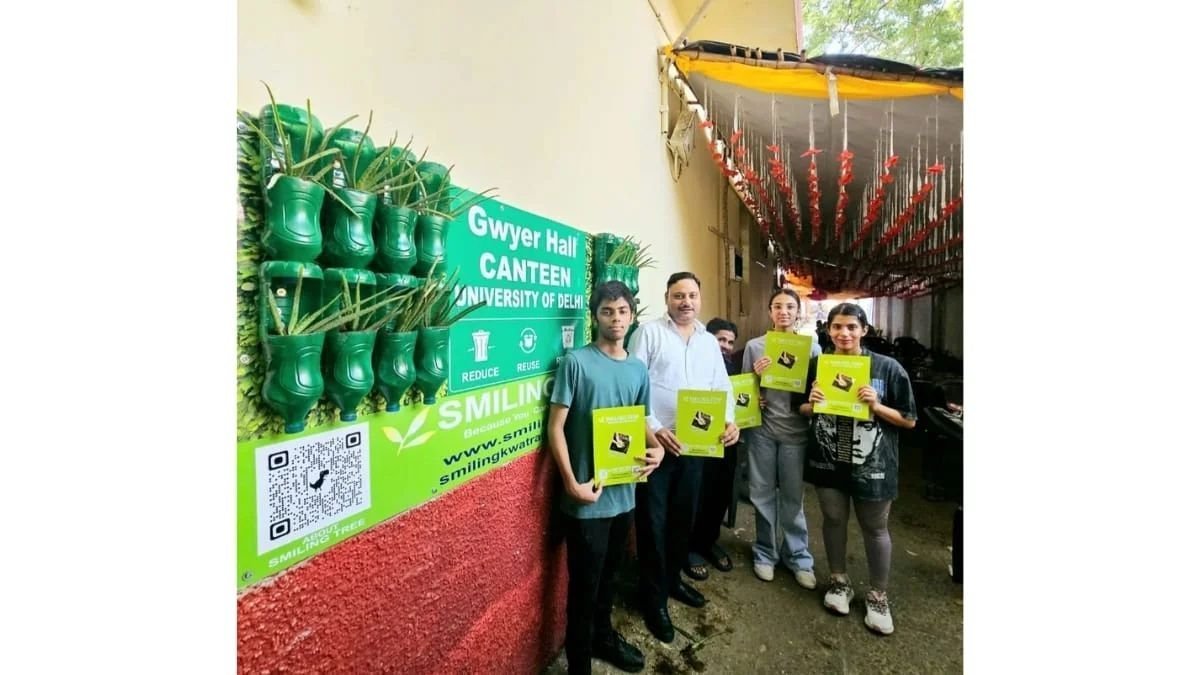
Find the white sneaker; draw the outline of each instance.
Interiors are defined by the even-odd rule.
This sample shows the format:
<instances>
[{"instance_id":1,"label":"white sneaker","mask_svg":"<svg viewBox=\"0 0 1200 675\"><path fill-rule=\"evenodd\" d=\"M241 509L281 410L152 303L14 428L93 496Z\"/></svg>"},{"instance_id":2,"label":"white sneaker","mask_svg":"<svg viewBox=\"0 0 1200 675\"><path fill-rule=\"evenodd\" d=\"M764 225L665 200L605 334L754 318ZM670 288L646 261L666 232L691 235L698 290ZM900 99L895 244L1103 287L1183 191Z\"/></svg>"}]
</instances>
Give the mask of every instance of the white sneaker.
<instances>
[{"instance_id":1,"label":"white sneaker","mask_svg":"<svg viewBox=\"0 0 1200 675\"><path fill-rule=\"evenodd\" d=\"M763 563L754 563L753 568L754 573L761 581L769 582L773 580L774 576L774 567L775 566Z\"/></svg>"},{"instance_id":2,"label":"white sneaker","mask_svg":"<svg viewBox=\"0 0 1200 675\"><path fill-rule=\"evenodd\" d=\"M815 589L817 585L817 581L814 573L810 570L796 570L794 574L796 580L800 586L806 589L811 590Z\"/></svg>"},{"instance_id":3,"label":"white sneaker","mask_svg":"<svg viewBox=\"0 0 1200 675\"><path fill-rule=\"evenodd\" d=\"M883 635L889 635L893 633L894 627L886 595L877 591L870 591L866 598L867 611L865 621L867 627Z\"/></svg>"},{"instance_id":4,"label":"white sneaker","mask_svg":"<svg viewBox=\"0 0 1200 675\"><path fill-rule=\"evenodd\" d=\"M830 587L824 597L824 606L836 612L841 615L848 615L850 602L854 594L853 590L848 581L833 579L830 582Z\"/></svg>"}]
</instances>

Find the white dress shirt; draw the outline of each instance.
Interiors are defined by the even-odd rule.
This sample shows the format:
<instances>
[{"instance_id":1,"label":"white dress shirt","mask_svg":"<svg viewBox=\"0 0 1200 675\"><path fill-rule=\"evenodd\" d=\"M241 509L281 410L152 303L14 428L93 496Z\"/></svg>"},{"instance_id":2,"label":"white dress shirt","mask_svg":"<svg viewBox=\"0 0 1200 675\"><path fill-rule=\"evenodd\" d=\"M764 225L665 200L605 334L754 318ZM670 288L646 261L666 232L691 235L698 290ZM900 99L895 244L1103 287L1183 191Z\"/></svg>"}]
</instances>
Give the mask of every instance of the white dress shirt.
<instances>
[{"instance_id":1,"label":"white dress shirt","mask_svg":"<svg viewBox=\"0 0 1200 675\"><path fill-rule=\"evenodd\" d=\"M680 333L672 320L666 316L641 324L630 338L629 353L643 361L649 369L651 388L650 414L647 419L653 433L664 427L675 430L679 389L727 391L726 422L734 421L734 403L731 383L727 374L723 356L716 338L699 321L695 321L693 334L686 340Z\"/></svg>"}]
</instances>

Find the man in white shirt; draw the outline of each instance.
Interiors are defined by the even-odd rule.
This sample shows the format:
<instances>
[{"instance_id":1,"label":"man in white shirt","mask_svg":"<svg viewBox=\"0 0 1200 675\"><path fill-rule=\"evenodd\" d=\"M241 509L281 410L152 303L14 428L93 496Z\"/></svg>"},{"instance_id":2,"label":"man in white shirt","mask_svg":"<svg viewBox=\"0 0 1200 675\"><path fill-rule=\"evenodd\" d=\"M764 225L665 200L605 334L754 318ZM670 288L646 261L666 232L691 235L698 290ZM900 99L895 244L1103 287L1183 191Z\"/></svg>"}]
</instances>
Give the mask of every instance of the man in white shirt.
<instances>
[{"instance_id":1,"label":"man in white shirt","mask_svg":"<svg viewBox=\"0 0 1200 675\"><path fill-rule=\"evenodd\" d=\"M689 540L701 485L703 462L720 460L679 456L680 445L675 433L678 390L683 389L728 391L725 429L720 439L727 447L737 443L739 431L734 421L734 404L731 385L717 340L698 319L701 301L699 280L691 272L677 272L669 277L666 295L667 315L641 325L631 337L628 352L645 363L650 371L651 399L649 426L666 451L662 463L646 482L638 485L635 510L638 556L641 573L640 595L643 616L650 632L662 642L671 643L675 631L666 607L669 596L690 606L699 607L705 605L705 597L679 577L688 555Z\"/></svg>"}]
</instances>

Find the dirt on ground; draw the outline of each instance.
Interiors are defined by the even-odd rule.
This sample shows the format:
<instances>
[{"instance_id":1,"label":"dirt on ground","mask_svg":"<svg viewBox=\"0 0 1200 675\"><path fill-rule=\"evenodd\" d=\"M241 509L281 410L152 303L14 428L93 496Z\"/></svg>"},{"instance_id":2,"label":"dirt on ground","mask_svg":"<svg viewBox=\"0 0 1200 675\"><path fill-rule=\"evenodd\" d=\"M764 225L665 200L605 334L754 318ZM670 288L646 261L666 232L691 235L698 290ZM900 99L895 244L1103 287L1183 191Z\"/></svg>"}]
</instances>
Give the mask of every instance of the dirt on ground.
<instances>
[{"instance_id":1,"label":"dirt on ground","mask_svg":"<svg viewBox=\"0 0 1200 675\"><path fill-rule=\"evenodd\" d=\"M823 608L822 599L829 571L822 538L821 517L812 485L807 485L804 502L819 585L814 591L802 589L786 568L778 567L773 582L761 582L752 572L751 546L754 540L754 510L747 500L738 501L735 529L723 528L720 541L735 563L732 572L719 572L709 564L709 579L701 581L688 580L709 599L706 606L697 610L670 599L668 609L678 633L671 644L662 644L648 632L636 607L636 563L629 560L617 578L620 589L612 617L615 629L646 655L645 673L664 675L676 673L951 673L963 671L963 586L952 581L948 570L955 503L924 500L919 448L905 448L902 455L900 497L893 506L890 519L893 553L888 595L896 630L890 637L875 634L863 624L868 577L861 533L853 517L849 527L848 566L855 593L849 616L838 616ZM545 675L566 674L565 653L560 653ZM602 661L593 660L593 673L604 674L623 672Z\"/></svg>"}]
</instances>

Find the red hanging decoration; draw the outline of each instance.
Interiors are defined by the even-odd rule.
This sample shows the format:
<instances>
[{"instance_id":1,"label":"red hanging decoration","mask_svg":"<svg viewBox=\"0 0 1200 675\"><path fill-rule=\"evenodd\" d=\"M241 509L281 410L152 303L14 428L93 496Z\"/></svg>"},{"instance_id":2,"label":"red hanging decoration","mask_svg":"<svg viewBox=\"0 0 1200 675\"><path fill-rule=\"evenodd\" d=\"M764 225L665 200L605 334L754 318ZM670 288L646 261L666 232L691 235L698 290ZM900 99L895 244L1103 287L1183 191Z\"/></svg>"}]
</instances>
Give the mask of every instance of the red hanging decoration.
<instances>
[{"instance_id":1,"label":"red hanging decoration","mask_svg":"<svg viewBox=\"0 0 1200 675\"><path fill-rule=\"evenodd\" d=\"M928 223L911 238L908 242L889 257L895 257L909 252L918 246L935 230L939 227L944 225L957 210L961 207L963 199L960 195L943 206L938 216Z\"/></svg>"},{"instance_id":2,"label":"red hanging decoration","mask_svg":"<svg viewBox=\"0 0 1200 675\"><path fill-rule=\"evenodd\" d=\"M923 183L917 192L910 197L909 203L901 214L895 220L892 226L887 229L884 234L877 242L874 248L879 249L885 246L899 235L916 214L918 208L935 188L932 177ZM941 173L944 168L941 164L935 164L927 169L927 174L934 175Z\"/></svg>"},{"instance_id":3,"label":"red hanging decoration","mask_svg":"<svg viewBox=\"0 0 1200 675\"><path fill-rule=\"evenodd\" d=\"M811 158L807 176L809 205L812 234L812 244L816 244L819 237L821 225L820 200L820 194L817 163L816 156L823 151L815 148L811 148L801 155Z\"/></svg>"},{"instance_id":4,"label":"red hanging decoration","mask_svg":"<svg viewBox=\"0 0 1200 675\"><path fill-rule=\"evenodd\" d=\"M840 165L838 182L839 192L835 215L835 232L834 237L835 241L840 241L846 219L846 210L849 205L850 199L847 189L853 180L852 168L854 153L845 149L839 156Z\"/></svg>"},{"instance_id":5,"label":"red hanging decoration","mask_svg":"<svg viewBox=\"0 0 1200 675\"><path fill-rule=\"evenodd\" d=\"M868 205L867 211L863 218L862 225L850 247L850 252L858 249L865 240L882 212L888 186L894 183L894 177L891 173L891 169L895 168L900 163L901 159L899 155L892 155L883 162L883 170L879 178L874 195Z\"/></svg>"}]
</instances>

